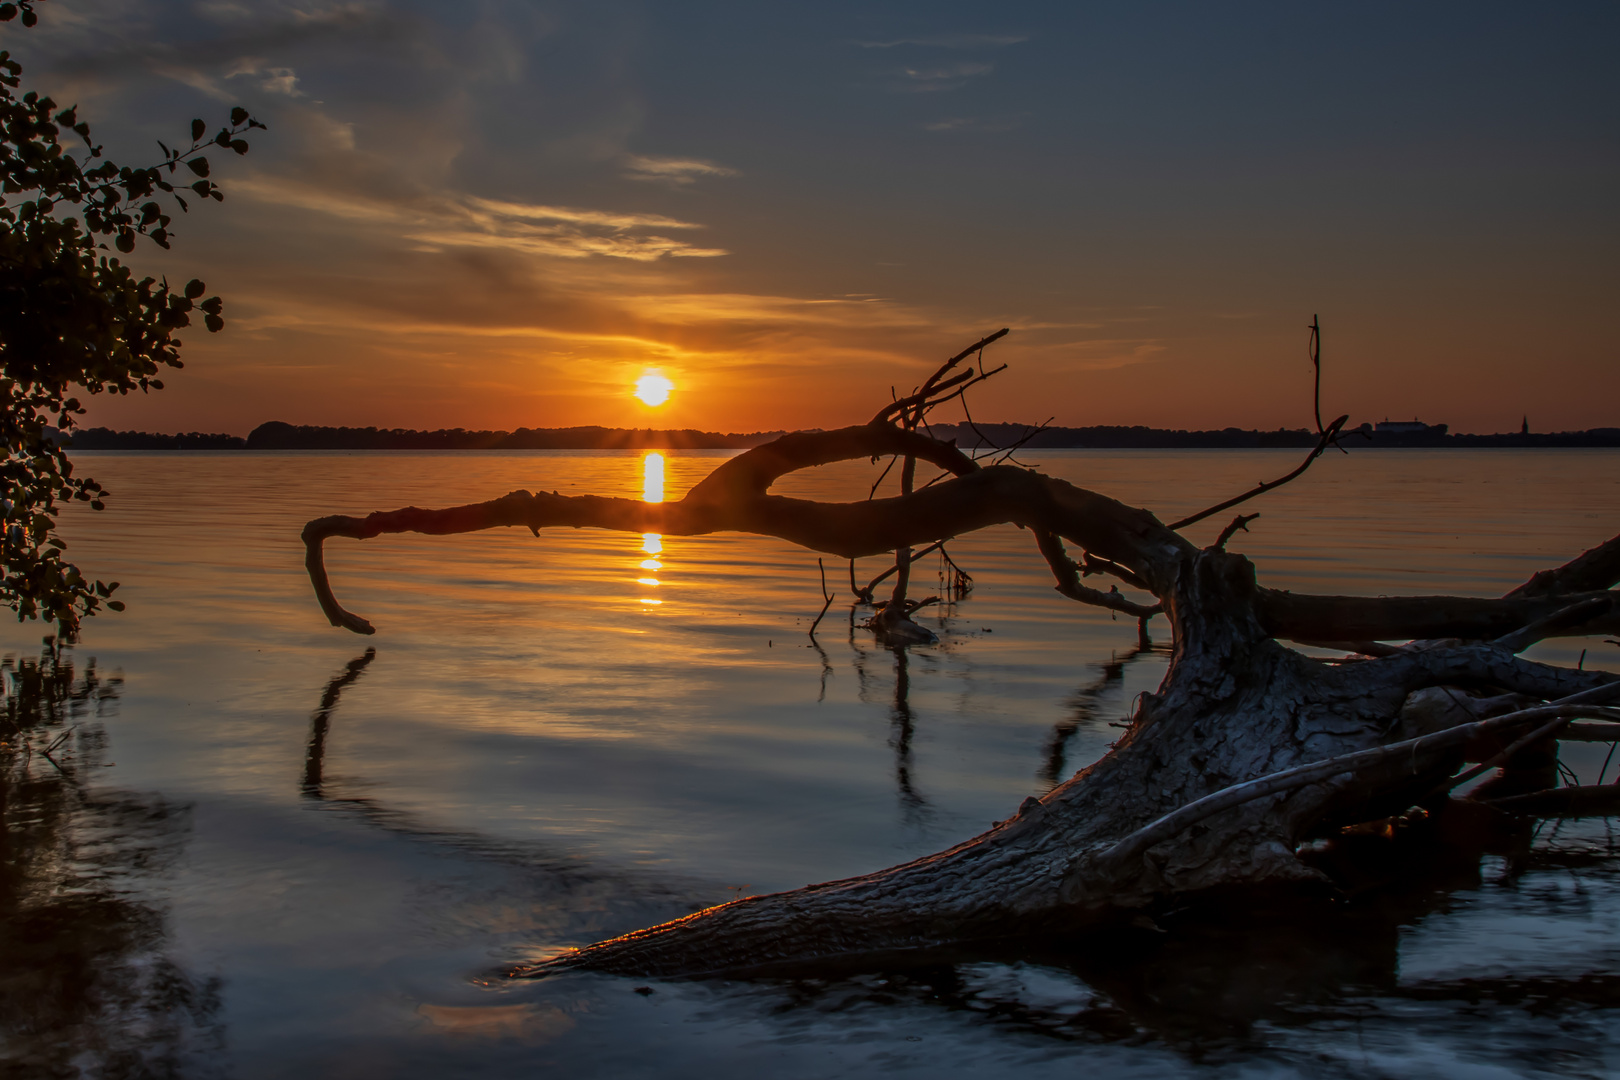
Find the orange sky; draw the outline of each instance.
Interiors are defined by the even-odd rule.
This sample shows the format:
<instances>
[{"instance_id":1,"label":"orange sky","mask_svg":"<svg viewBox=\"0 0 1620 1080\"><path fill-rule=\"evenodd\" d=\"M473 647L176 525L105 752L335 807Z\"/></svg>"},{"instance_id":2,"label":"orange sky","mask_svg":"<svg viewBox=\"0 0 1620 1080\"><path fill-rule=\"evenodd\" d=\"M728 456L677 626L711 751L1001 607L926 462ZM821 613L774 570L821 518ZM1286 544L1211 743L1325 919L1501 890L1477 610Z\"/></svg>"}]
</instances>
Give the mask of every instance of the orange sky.
<instances>
[{"instance_id":1,"label":"orange sky","mask_svg":"<svg viewBox=\"0 0 1620 1080\"><path fill-rule=\"evenodd\" d=\"M797 11L729 4L489 4L471 15L379 2L203 6L182 17L161 3L49 6L27 39L6 30L32 84L72 103L123 160L240 101L271 125L246 159L215 162L228 199L179 220L174 253L137 249L139 269L204 279L227 299L225 334L188 334L185 368L160 395L96 402L89 423L125 428L245 432L262 421L417 427L657 425L736 431L852 423L959 347L1002 325L1014 330L992 353L1013 366L975 398L980 419L1202 427L1310 424L1306 324L1319 312L1324 326L1324 410L1362 420L1415 416L1475 431L1620 426L1617 342L1615 9L1597 4L1494 14L1473 7L1305 12L1284 4L1216 17L1197 5L1104 15L1049 5L821 5ZM630 396L635 379L652 368L677 384L668 405L650 410Z\"/></svg>"}]
</instances>

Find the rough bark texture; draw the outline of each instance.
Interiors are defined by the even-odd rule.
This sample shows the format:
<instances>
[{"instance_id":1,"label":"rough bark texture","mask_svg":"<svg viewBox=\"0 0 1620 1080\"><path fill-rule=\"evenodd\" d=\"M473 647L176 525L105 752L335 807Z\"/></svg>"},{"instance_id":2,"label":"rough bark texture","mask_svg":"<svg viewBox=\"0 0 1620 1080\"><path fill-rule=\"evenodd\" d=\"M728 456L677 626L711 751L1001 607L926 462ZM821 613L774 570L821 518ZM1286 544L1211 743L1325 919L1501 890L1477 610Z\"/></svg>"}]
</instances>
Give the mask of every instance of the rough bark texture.
<instances>
[{"instance_id":1,"label":"rough bark texture","mask_svg":"<svg viewBox=\"0 0 1620 1080\"><path fill-rule=\"evenodd\" d=\"M1611 587L1620 576L1620 537L1534 579L1502 598L1309 596L1261 588L1249 560L1216 546L1201 550L1150 514L1054 478L1008 464L982 468L958 450L880 417L869 425L785 437L727 461L679 502L664 504L520 491L490 502L441 510L416 509L312 521L305 530L309 569L322 605L333 624L370 634L371 625L341 609L330 591L320 557L324 539L409 531L440 534L503 526L583 526L682 535L734 530L775 536L849 559L921 545L1005 521L1031 528L1064 596L1146 618L1163 611L1174 637L1171 666L1158 692L1143 699L1129 729L1107 756L985 833L944 852L878 873L735 902L583 949L524 973L580 967L647 977L757 972L973 940L1074 930L1182 897L1239 887L1328 883L1295 855L1302 840L1440 798L1463 762L1485 760L1547 718L1516 724L1524 706L1610 686L1614 677L1535 664L1514 655L1540 637L1620 631ZM1510 713L1492 736L1431 747L1425 742L1382 763L1240 803L1136 851L1126 840L1171 812L1237 783ZM770 495L771 483L796 468L890 454L934 464L954 477L896 498L830 505ZM1365 659L1323 662L1279 641L1356 642ZM1104 572L1153 595L1142 603L1079 584L1083 572ZM1542 799L1565 812L1610 803L1584 795ZM1064 553L1064 541L1082 549L1079 564Z\"/></svg>"}]
</instances>

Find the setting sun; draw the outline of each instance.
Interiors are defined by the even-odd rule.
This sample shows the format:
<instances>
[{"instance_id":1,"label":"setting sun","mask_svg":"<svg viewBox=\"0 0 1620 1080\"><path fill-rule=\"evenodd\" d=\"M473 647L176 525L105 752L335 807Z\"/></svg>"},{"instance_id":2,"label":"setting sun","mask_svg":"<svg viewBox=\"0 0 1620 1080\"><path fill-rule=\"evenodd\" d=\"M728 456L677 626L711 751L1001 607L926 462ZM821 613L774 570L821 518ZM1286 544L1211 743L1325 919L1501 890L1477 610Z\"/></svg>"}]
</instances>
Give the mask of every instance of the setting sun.
<instances>
[{"instance_id":1,"label":"setting sun","mask_svg":"<svg viewBox=\"0 0 1620 1080\"><path fill-rule=\"evenodd\" d=\"M666 376L650 372L640 377L636 384L634 395L646 405L654 407L664 404L668 400L674 385Z\"/></svg>"}]
</instances>

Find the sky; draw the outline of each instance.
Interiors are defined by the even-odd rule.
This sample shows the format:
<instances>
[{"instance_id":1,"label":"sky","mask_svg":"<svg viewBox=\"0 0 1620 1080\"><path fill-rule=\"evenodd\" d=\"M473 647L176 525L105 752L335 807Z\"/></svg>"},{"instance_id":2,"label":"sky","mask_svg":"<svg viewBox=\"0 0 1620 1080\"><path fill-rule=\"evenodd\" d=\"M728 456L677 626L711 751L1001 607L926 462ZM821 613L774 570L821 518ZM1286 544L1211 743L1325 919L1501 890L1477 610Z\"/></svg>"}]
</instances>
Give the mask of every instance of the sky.
<instances>
[{"instance_id":1,"label":"sky","mask_svg":"<svg viewBox=\"0 0 1620 1080\"><path fill-rule=\"evenodd\" d=\"M1085 3L397 2L393 0L48 0L36 29L0 25L0 44L24 64L24 84L73 105L120 162L156 163L156 140L181 141L193 115L215 124L239 103L267 124L247 156L213 161L227 198L177 219L172 253L144 243L129 260L143 272L203 280L226 299L226 331L186 333L185 366L159 394L94 400L88 422L122 428L246 432L263 421L389 427L652 426L747 431L859 423L958 349L1003 325L1013 330L986 358L1012 365L975 393L974 416L985 420L1187 427L1310 426L1309 322L1323 322L1323 413L1447 422L1458 432L1620 426L1620 8L1612 3L1506 4ZM631 391L650 370L675 384L667 404L648 408Z\"/></svg>"}]
</instances>

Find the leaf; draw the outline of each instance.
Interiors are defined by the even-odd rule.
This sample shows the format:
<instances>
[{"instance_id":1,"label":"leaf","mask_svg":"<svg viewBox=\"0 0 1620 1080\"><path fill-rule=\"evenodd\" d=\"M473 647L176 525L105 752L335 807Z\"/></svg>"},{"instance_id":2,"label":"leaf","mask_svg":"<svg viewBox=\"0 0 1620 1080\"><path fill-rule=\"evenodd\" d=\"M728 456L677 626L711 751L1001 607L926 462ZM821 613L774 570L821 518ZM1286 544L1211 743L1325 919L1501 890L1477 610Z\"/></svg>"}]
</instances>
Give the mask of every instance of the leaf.
<instances>
[{"instance_id":1,"label":"leaf","mask_svg":"<svg viewBox=\"0 0 1620 1080\"><path fill-rule=\"evenodd\" d=\"M249 118L248 110L240 106L232 108L231 115L230 113L232 126L239 126Z\"/></svg>"},{"instance_id":2,"label":"leaf","mask_svg":"<svg viewBox=\"0 0 1620 1080\"><path fill-rule=\"evenodd\" d=\"M224 326L224 321L219 315L213 314L205 314L205 324L209 332L214 333L220 332Z\"/></svg>"},{"instance_id":3,"label":"leaf","mask_svg":"<svg viewBox=\"0 0 1620 1080\"><path fill-rule=\"evenodd\" d=\"M201 139L206 130L206 125L201 118L192 120L191 129L191 136L194 143Z\"/></svg>"},{"instance_id":4,"label":"leaf","mask_svg":"<svg viewBox=\"0 0 1620 1080\"><path fill-rule=\"evenodd\" d=\"M249 149L249 145L246 140L237 139L230 142L230 148L239 155L245 155Z\"/></svg>"},{"instance_id":5,"label":"leaf","mask_svg":"<svg viewBox=\"0 0 1620 1080\"><path fill-rule=\"evenodd\" d=\"M119 251L126 253L132 252L135 245L135 240L133 231L127 228L119 229L115 244Z\"/></svg>"},{"instance_id":6,"label":"leaf","mask_svg":"<svg viewBox=\"0 0 1620 1080\"><path fill-rule=\"evenodd\" d=\"M15 4L11 3L0 4L0 21L9 21L15 18L17 14L17 8Z\"/></svg>"},{"instance_id":7,"label":"leaf","mask_svg":"<svg viewBox=\"0 0 1620 1080\"><path fill-rule=\"evenodd\" d=\"M187 299L195 300L203 294L206 290L204 282L199 279L193 279L188 282L184 288L184 294Z\"/></svg>"},{"instance_id":8,"label":"leaf","mask_svg":"<svg viewBox=\"0 0 1620 1080\"><path fill-rule=\"evenodd\" d=\"M24 26L30 28L36 25L38 20L37 14L30 9L24 9L22 13L21 21Z\"/></svg>"},{"instance_id":9,"label":"leaf","mask_svg":"<svg viewBox=\"0 0 1620 1080\"><path fill-rule=\"evenodd\" d=\"M199 180L190 185L191 189L195 191L199 195L206 198L211 188L210 182L203 180Z\"/></svg>"},{"instance_id":10,"label":"leaf","mask_svg":"<svg viewBox=\"0 0 1620 1080\"><path fill-rule=\"evenodd\" d=\"M123 602L115 600L110 600L105 603L108 608L116 612L121 612L125 610L126 606Z\"/></svg>"},{"instance_id":11,"label":"leaf","mask_svg":"<svg viewBox=\"0 0 1620 1080\"><path fill-rule=\"evenodd\" d=\"M193 173L200 177L207 177L209 174L209 164L206 157L198 157L187 161L186 163Z\"/></svg>"}]
</instances>

